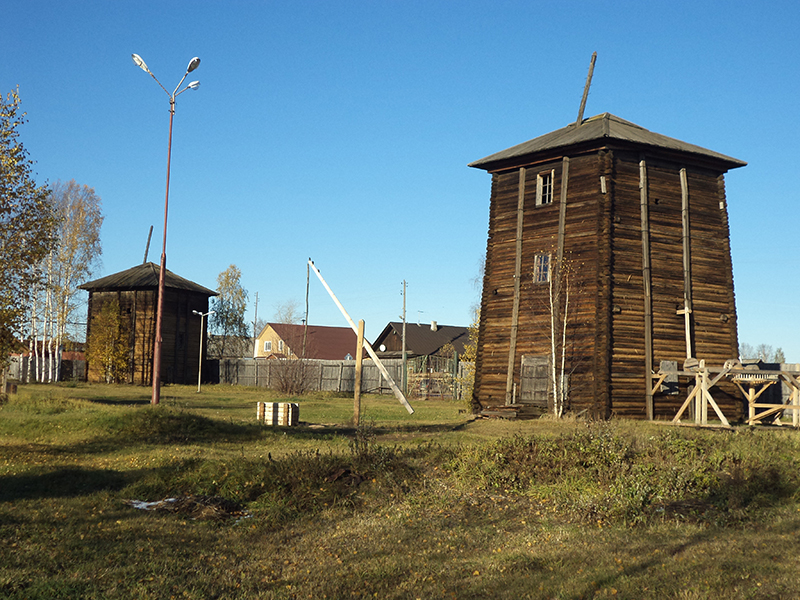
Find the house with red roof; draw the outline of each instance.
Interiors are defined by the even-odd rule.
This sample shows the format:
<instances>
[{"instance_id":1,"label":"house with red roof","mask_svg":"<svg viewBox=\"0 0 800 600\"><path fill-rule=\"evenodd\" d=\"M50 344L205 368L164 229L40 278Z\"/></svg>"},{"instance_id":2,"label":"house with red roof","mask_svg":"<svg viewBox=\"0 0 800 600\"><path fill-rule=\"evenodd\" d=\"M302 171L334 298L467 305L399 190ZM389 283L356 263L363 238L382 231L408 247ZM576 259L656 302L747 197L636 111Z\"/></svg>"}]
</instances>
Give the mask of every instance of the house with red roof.
<instances>
[{"instance_id":1,"label":"house with red roof","mask_svg":"<svg viewBox=\"0 0 800 600\"><path fill-rule=\"evenodd\" d=\"M277 359L282 358L309 358L327 360L350 360L356 355L357 337L352 328L280 323L267 323L255 340L253 358Z\"/></svg>"}]
</instances>

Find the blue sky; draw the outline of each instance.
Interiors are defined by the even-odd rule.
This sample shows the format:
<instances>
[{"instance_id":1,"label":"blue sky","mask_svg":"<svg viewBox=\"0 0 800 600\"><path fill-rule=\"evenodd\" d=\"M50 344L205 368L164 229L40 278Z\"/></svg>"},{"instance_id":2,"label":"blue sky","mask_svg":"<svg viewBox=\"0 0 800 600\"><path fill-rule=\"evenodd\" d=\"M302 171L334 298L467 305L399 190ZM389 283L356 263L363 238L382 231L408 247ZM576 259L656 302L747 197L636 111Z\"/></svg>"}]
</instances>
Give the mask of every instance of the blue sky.
<instances>
[{"instance_id":1,"label":"blue sky","mask_svg":"<svg viewBox=\"0 0 800 600\"><path fill-rule=\"evenodd\" d=\"M152 79L131 62L131 53L139 53L167 89L174 88L193 55L203 60L191 77L203 85L178 97L174 127L167 251L168 269L213 289L219 272L237 264L252 301L259 292L258 317L272 319L276 306L289 300L305 304L306 260L311 257L354 320L365 319L370 340L402 313L402 280L408 281L408 320L465 326L480 293L474 285L487 240L490 176L466 164L575 121L592 51L598 58L585 116L610 112L651 130L745 160L749 166L728 173L727 184L740 341L784 347L788 360L800 362L797 310L800 293L797 190L800 89L800 2L698 2L378 1L74 2L2 0L0 92L18 86L29 121L20 132L40 182L73 179L94 188L103 201L103 262L97 278L142 262L150 225L155 226L148 259L157 263L160 255L168 131L168 98ZM309 320L312 324L347 325L312 273Z\"/></svg>"}]
</instances>

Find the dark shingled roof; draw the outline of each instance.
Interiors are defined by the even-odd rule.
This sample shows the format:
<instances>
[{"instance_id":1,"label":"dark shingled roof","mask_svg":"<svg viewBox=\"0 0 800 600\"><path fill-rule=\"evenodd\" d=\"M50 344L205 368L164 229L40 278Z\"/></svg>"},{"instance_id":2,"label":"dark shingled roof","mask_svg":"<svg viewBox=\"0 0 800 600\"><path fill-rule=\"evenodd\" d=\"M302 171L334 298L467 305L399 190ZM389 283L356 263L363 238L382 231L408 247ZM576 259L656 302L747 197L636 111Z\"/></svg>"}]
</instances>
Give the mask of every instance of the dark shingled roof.
<instances>
[{"instance_id":1,"label":"dark shingled roof","mask_svg":"<svg viewBox=\"0 0 800 600\"><path fill-rule=\"evenodd\" d=\"M134 267L130 269L103 277L99 279L82 284L78 288L89 291L149 289L158 289L160 266L149 262ZM165 288L176 289L199 293L209 296L217 296L218 293L177 275L166 269L165 274Z\"/></svg>"},{"instance_id":2,"label":"dark shingled roof","mask_svg":"<svg viewBox=\"0 0 800 600\"><path fill-rule=\"evenodd\" d=\"M602 139L613 140L689 153L724 163L727 168L745 167L746 163L732 157L650 131L640 126L622 119L609 113L605 113L585 120L579 125L573 123L565 127L473 162L469 166L489 171L507 161L525 156Z\"/></svg>"},{"instance_id":3,"label":"dark shingled roof","mask_svg":"<svg viewBox=\"0 0 800 600\"><path fill-rule=\"evenodd\" d=\"M469 327L437 325L435 332L429 324L406 323L406 348L408 353L421 356L431 355L435 353L448 343L452 343L456 352L463 353L465 344L469 341ZM402 322L390 322L376 339L373 347L378 347L389 335L393 331L398 335L402 335Z\"/></svg>"}]
</instances>

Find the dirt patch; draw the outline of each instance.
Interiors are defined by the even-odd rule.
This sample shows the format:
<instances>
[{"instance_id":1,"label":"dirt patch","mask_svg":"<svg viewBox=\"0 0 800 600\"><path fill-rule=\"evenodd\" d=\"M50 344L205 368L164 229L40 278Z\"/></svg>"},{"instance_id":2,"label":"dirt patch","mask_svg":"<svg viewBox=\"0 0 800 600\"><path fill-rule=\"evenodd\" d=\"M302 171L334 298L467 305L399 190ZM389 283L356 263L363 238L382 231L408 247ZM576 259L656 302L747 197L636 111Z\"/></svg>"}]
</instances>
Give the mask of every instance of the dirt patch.
<instances>
[{"instance_id":1,"label":"dirt patch","mask_svg":"<svg viewBox=\"0 0 800 600\"><path fill-rule=\"evenodd\" d=\"M135 500L123 500L124 504L142 510L173 513L187 516L194 520L225 520L231 518L243 518L249 515L242 505L237 502L216 496L189 495L176 497L150 502Z\"/></svg>"}]
</instances>

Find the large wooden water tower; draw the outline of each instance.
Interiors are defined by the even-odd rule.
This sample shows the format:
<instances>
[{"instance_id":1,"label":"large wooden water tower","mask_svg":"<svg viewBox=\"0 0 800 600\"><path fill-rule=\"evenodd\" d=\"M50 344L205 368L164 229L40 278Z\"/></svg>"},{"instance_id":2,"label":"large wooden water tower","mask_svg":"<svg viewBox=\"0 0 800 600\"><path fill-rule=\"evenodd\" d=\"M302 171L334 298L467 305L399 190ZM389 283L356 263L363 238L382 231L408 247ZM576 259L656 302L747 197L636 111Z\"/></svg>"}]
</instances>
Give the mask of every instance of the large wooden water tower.
<instances>
[{"instance_id":1,"label":"large wooden water tower","mask_svg":"<svg viewBox=\"0 0 800 600\"><path fill-rule=\"evenodd\" d=\"M685 396L666 384L653 391L653 375L662 364L682 366L688 357L719 365L739 355L724 173L747 163L716 152L661 135L607 113L580 121L470 164L492 174L491 205L474 390L477 408L513 407L523 413L553 409L553 365L565 375L568 411L584 411L596 417L672 418ZM741 405L732 391L717 398L724 411L740 415Z\"/></svg>"}]
</instances>

